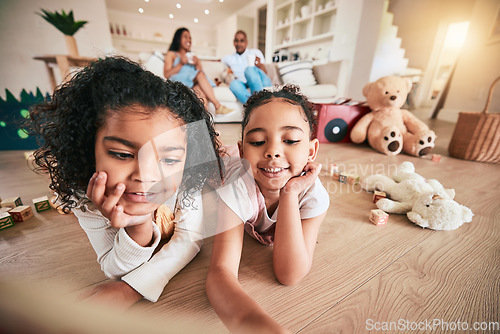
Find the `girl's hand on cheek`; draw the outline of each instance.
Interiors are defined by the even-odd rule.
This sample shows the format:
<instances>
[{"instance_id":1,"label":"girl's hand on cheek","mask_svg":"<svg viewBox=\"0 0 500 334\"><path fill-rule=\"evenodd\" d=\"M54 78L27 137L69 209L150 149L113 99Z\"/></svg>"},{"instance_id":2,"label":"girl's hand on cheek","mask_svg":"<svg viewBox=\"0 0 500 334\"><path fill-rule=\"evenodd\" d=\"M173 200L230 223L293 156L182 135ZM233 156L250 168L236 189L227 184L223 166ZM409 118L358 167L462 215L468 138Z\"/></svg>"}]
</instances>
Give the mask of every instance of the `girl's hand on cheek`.
<instances>
[{"instance_id":1,"label":"girl's hand on cheek","mask_svg":"<svg viewBox=\"0 0 500 334\"><path fill-rule=\"evenodd\" d=\"M103 215L110 220L111 226L118 228L142 224L144 223L151 222L151 215L135 216L129 215L123 212L123 207L118 203L125 190L125 184L118 183L112 193L107 196L105 195L107 179L107 175L106 172L100 172L94 174L90 180L87 190L87 196L96 206Z\"/></svg>"},{"instance_id":2,"label":"girl's hand on cheek","mask_svg":"<svg viewBox=\"0 0 500 334\"><path fill-rule=\"evenodd\" d=\"M291 178L280 191L280 194L287 193L299 194L313 184L318 176L321 170L322 165L316 162L310 161L305 166L301 175Z\"/></svg>"}]
</instances>

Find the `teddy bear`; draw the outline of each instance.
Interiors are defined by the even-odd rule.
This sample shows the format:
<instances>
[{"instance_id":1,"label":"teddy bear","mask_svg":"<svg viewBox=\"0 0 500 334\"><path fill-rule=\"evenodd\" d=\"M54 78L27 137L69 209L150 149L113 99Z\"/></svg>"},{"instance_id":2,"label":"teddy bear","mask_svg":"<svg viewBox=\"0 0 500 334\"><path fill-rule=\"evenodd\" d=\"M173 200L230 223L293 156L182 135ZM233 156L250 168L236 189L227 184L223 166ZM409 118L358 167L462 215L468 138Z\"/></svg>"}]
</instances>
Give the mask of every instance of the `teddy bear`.
<instances>
[{"instance_id":1,"label":"teddy bear","mask_svg":"<svg viewBox=\"0 0 500 334\"><path fill-rule=\"evenodd\" d=\"M414 165L410 162L406 161L399 165L391 177L379 174L370 175L361 181L361 187L367 191L372 191L377 190L385 192L389 198L383 198L377 201L376 205L380 209L389 213L406 214L409 220L420 226L437 230L449 230L458 228L465 222L471 222L473 214L472 211L454 201L455 193L454 189L445 189L441 183L434 179L427 179L416 173Z\"/></svg>"},{"instance_id":2,"label":"teddy bear","mask_svg":"<svg viewBox=\"0 0 500 334\"><path fill-rule=\"evenodd\" d=\"M427 193L419 196L414 203L411 211L407 213L408 219L419 226L436 230L453 230L461 226L463 223L472 221L473 214L471 210L451 199L447 199L431 193Z\"/></svg>"},{"instance_id":3,"label":"teddy bear","mask_svg":"<svg viewBox=\"0 0 500 334\"><path fill-rule=\"evenodd\" d=\"M365 85L363 89L363 94L371 111L363 116L353 127L350 134L351 141L355 143L362 143L367 139L370 146L376 150L387 155L393 156L398 154L402 151L413 156L422 156L427 154L434 148L436 136L434 132L424 123L407 110L400 108L404 105L407 96L411 89L412 83L410 79L397 76L387 76Z\"/></svg>"}]
</instances>

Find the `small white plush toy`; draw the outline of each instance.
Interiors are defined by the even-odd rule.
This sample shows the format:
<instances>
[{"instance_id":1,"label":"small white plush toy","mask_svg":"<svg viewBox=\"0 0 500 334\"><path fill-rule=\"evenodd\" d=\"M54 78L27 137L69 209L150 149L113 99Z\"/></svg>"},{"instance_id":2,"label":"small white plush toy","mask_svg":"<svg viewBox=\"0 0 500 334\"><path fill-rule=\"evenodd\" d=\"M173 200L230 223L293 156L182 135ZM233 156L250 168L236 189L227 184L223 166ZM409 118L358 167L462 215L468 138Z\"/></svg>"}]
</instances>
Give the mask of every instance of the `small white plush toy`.
<instances>
[{"instance_id":1,"label":"small white plush toy","mask_svg":"<svg viewBox=\"0 0 500 334\"><path fill-rule=\"evenodd\" d=\"M419 196L413 206L412 211L408 212L407 215L408 219L419 226L436 230L453 230L461 226L465 222L471 222L473 215L472 211L468 208L451 199L446 199L430 193Z\"/></svg>"},{"instance_id":2,"label":"small white plush toy","mask_svg":"<svg viewBox=\"0 0 500 334\"><path fill-rule=\"evenodd\" d=\"M428 180L415 172L415 168L411 162L403 162L397 169L391 178L387 176L379 174L372 175L363 179L361 183L362 188L368 191L372 191L377 190L385 192L389 198L384 198L377 201L377 207L385 212L392 213L403 214L407 213L410 220L420 226L437 230L449 230L458 228L465 222L470 222L473 214L468 208L460 205L453 200L456 192L452 189L445 189L440 182L434 179Z\"/></svg>"}]
</instances>

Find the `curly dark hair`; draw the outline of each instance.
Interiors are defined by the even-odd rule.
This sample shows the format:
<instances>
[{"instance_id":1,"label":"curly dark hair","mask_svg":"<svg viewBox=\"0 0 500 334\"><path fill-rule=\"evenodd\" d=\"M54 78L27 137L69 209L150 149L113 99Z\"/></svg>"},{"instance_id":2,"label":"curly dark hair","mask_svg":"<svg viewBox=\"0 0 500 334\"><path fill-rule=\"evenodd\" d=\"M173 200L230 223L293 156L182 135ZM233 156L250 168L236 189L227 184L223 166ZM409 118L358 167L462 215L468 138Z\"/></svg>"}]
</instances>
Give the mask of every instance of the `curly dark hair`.
<instances>
[{"instance_id":1,"label":"curly dark hair","mask_svg":"<svg viewBox=\"0 0 500 334\"><path fill-rule=\"evenodd\" d=\"M59 195L62 207L66 212L82 203L88 203L85 193L89 181L95 171L95 139L97 130L102 127L109 116L131 106L140 106L149 114L167 110L187 124L198 121L205 122L211 140L199 139L187 127L188 135L186 166L194 166L185 170L180 191L182 204L188 206L192 203L194 193L201 189L206 181L220 180L221 175L219 151L221 145L214 129L212 116L206 111L202 103L191 90L182 84L163 79L144 69L138 64L123 57L108 57L94 62L77 73L73 78L56 89L51 100L34 106L30 112L29 124L32 131L43 139L41 146L34 154L37 171L49 173L51 181L49 187ZM216 159L207 159L206 155L215 151ZM204 165L196 165L195 161L205 161ZM192 148L194 142L196 149Z\"/></svg>"},{"instance_id":2,"label":"curly dark hair","mask_svg":"<svg viewBox=\"0 0 500 334\"><path fill-rule=\"evenodd\" d=\"M182 28L178 28L175 32L171 43L169 49L171 51L179 51L180 47L181 37L183 32L186 31L190 32L189 31L187 28L181 27Z\"/></svg>"},{"instance_id":3,"label":"curly dark hair","mask_svg":"<svg viewBox=\"0 0 500 334\"><path fill-rule=\"evenodd\" d=\"M313 104L300 92L300 88L295 85L287 84L279 89L273 90L262 90L253 94L247 101L244 106L242 125L242 134L249 121L249 118L253 110L272 101L272 100L277 99L300 107L303 113L304 118L308 122L310 131L310 139L314 139L314 126L316 123L316 118L314 113Z\"/></svg>"}]
</instances>

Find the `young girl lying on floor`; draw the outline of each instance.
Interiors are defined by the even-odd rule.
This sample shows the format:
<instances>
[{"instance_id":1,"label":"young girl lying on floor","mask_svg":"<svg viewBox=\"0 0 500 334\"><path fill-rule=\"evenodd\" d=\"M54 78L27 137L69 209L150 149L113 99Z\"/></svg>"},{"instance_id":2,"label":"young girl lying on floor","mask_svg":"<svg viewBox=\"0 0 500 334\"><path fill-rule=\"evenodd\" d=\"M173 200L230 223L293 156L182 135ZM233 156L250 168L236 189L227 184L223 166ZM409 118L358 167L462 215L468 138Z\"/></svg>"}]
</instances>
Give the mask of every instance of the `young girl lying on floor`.
<instances>
[{"instance_id":1,"label":"young girl lying on floor","mask_svg":"<svg viewBox=\"0 0 500 334\"><path fill-rule=\"evenodd\" d=\"M319 228L329 206L329 196L318 177L322 165L314 162L319 148L319 141L313 138L313 122L312 106L295 86L287 86L277 91L262 91L252 96L246 104L242 126L242 140L238 143L239 155L236 149L228 148L227 153L232 158L225 158L225 173L224 186L218 189L219 197L219 233L215 236L210 267L207 280L207 295L214 309L231 332L278 332L285 331L241 288L237 277L242 248L244 230L265 245L273 245L273 266L276 277L282 284L291 285L298 283L310 270ZM235 156L243 158L243 164Z\"/></svg>"},{"instance_id":2,"label":"young girl lying on floor","mask_svg":"<svg viewBox=\"0 0 500 334\"><path fill-rule=\"evenodd\" d=\"M125 308L143 298L155 302L170 279L198 254L203 236L202 218L203 214L200 191L205 181L219 177L218 142L211 118L193 92L182 84L164 80L146 71L137 64L119 56L96 61L78 73L55 91L52 100L36 106L30 115L33 128L44 140L43 146L35 152L36 163L50 174L50 186L59 196L59 204L67 211L72 210L87 234L105 274L114 280L97 286L81 297L115 303ZM159 247L162 238L167 242Z\"/></svg>"}]
</instances>

